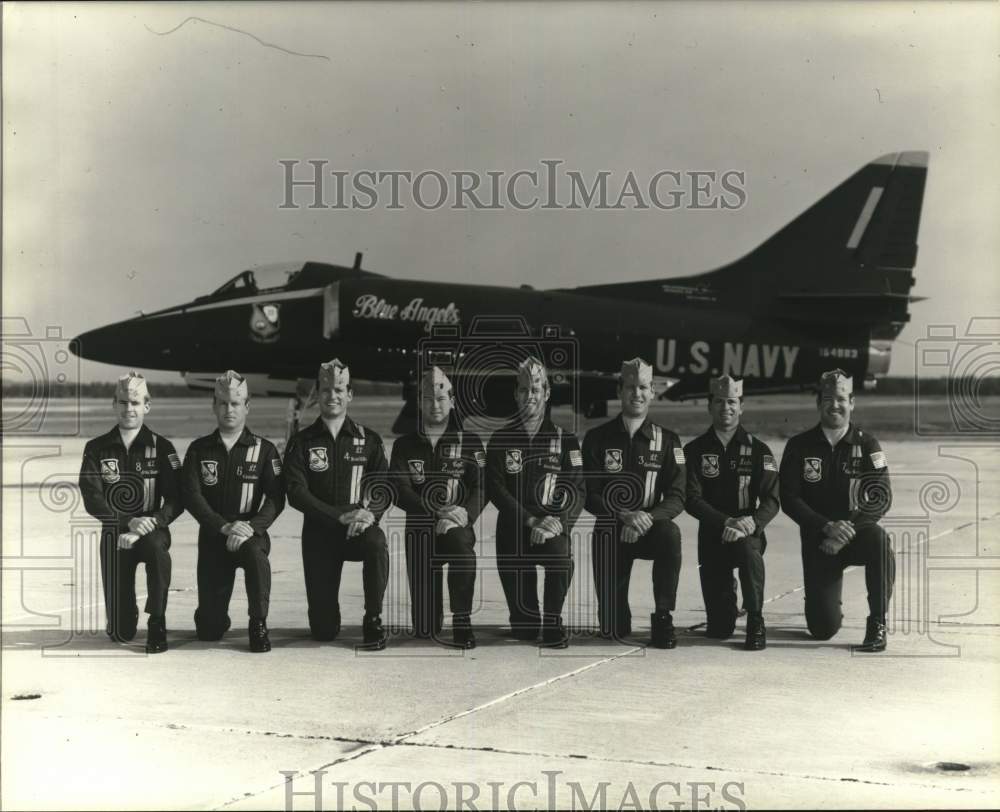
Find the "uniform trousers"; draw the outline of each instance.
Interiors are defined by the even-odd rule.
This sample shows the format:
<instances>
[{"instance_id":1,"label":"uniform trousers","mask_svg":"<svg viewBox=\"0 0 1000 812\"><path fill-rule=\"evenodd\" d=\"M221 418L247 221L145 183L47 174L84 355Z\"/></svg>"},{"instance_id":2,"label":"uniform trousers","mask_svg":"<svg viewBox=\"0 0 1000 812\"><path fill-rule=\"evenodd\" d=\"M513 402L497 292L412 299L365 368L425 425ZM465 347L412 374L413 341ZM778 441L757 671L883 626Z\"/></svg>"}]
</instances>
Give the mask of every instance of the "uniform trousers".
<instances>
[{"instance_id":1,"label":"uniform trousers","mask_svg":"<svg viewBox=\"0 0 1000 812\"><path fill-rule=\"evenodd\" d=\"M310 629L314 640L329 640L335 637L340 627L339 592L344 562L350 561L363 563L362 577L366 615L373 617L381 615L384 595L388 581L389 565L388 545L384 533L378 525L373 524L357 536L347 538L347 526L304 532L302 539L302 553Z\"/></svg>"},{"instance_id":2,"label":"uniform trousers","mask_svg":"<svg viewBox=\"0 0 1000 812\"><path fill-rule=\"evenodd\" d=\"M818 548L823 536L803 538L801 545L805 591L805 609L807 626L811 635L818 640L829 640L839 631L843 619L842 608L843 571L849 566L864 566L870 616L884 621L895 580L895 563L891 541L887 533L878 524L868 524L857 528L855 538L835 555L827 555Z\"/></svg>"},{"instance_id":3,"label":"uniform trousers","mask_svg":"<svg viewBox=\"0 0 1000 812\"><path fill-rule=\"evenodd\" d=\"M621 542L622 524L597 521L592 538L592 558L598 605L598 616L602 633L622 636L631 633L631 613L629 605L629 588L633 563L636 559L653 560L652 579L656 613L672 612L675 607L681 564L681 535L678 527L671 519L654 520L651 529L635 543Z\"/></svg>"},{"instance_id":4,"label":"uniform trousers","mask_svg":"<svg viewBox=\"0 0 1000 812\"><path fill-rule=\"evenodd\" d=\"M763 554L766 547L766 538L754 535L731 542L722 542L720 538L699 543L699 573L707 617L707 629L710 634L726 638L734 632L737 613L736 583L732 576L733 568L737 569L745 608L749 614L762 614L764 595L765 573Z\"/></svg>"},{"instance_id":5,"label":"uniform trousers","mask_svg":"<svg viewBox=\"0 0 1000 812\"><path fill-rule=\"evenodd\" d=\"M196 633L199 640L219 640L229 628L232 622L228 613L237 568L242 568L244 572L249 617L264 620L268 613L271 582L271 572L269 560L270 540L266 533L257 534L248 539L234 553L226 549L226 536L212 532L199 534L197 567L198 605L195 614Z\"/></svg>"},{"instance_id":6,"label":"uniform trousers","mask_svg":"<svg viewBox=\"0 0 1000 812\"><path fill-rule=\"evenodd\" d=\"M565 533L551 538L540 544L534 545L530 543L531 529L501 520L497 528L497 568L508 606L511 627L515 630L537 628L544 617L553 623L560 618L574 571L574 564L569 537ZM543 599L539 612L537 566L544 570Z\"/></svg>"},{"instance_id":7,"label":"uniform trousers","mask_svg":"<svg viewBox=\"0 0 1000 812\"><path fill-rule=\"evenodd\" d=\"M411 599L411 612L414 634L419 637L428 637L441 632L443 621L443 566L448 564L448 588L452 613L456 615L469 615L472 609L477 567L474 530L470 527L453 528L440 535L434 531L434 518L428 518L422 522L410 520L405 531L405 555Z\"/></svg>"},{"instance_id":8,"label":"uniform trousers","mask_svg":"<svg viewBox=\"0 0 1000 812\"><path fill-rule=\"evenodd\" d=\"M169 552L171 537L168 528L158 528L138 539L130 549L118 550L117 544L120 532L115 526L105 526L102 530L100 557L108 633L120 640L131 640L137 632L138 612L135 584L137 566L141 563L145 566L147 597L144 609L150 616L165 616L172 566Z\"/></svg>"}]
</instances>

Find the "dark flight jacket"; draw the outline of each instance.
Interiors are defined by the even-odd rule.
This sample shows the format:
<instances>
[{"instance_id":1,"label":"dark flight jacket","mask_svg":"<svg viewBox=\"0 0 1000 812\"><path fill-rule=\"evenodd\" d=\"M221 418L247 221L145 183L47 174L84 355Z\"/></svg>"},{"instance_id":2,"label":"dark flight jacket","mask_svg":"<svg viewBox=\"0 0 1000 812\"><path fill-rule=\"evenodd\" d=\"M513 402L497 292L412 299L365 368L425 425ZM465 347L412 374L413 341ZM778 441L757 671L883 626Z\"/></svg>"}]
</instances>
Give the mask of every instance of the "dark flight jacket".
<instances>
[{"instance_id":1,"label":"dark flight jacket","mask_svg":"<svg viewBox=\"0 0 1000 812\"><path fill-rule=\"evenodd\" d=\"M819 425L790 439L785 447L780 466L780 491L782 508L800 527L803 538L809 537L819 540L823 526L829 521L850 520L856 525L877 523L890 509L892 497L887 460L876 438L852 424L844 437L832 449Z\"/></svg>"},{"instance_id":2,"label":"dark flight jacket","mask_svg":"<svg viewBox=\"0 0 1000 812\"><path fill-rule=\"evenodd\" d=\"M285 498L281 462L275 445L245 428L231 450L227 451L218 430L192 441L184 461L182 487L185 506L201 525L201 535L220 534L224 525L236 520L247 521L257 535L263 535L285 507Z\"/></svg>"},{"instance_id":3,"label":"dark flight jacket","mask_svg":"<svg viewBox=\"0 0 1000 812\"><path fill-rule=\"evenodd\" d=\"M387 463L383 442L379 434L346 416L335 441L321 417L292 437L286 449L284 460L289 503L304 514L303 534L326 534L332 529L344 527L339 520L342 514L363 507L371 511L377 524L390 504L390 491L385 482Z\"/></svg>"},{"instance_id":4,"label":"dark flight jacket","mask_svg":"<svg viewBox=\"0 0 1000 812\"><path fill-rule=\"evenodd\" d=\"M152 517L158 528L167 528L183 511L181 498L179 471L181 464L172 442L143 425L127 453L117 426L105 434L91 440L85 446L79 479L79 485L86 511L105 525L120 532L127 532L129 519L137 517Z\"/></svg>"},{"instance_id":5,"label":"dark flight jacket","mask_svg":"<svg viewBox=\"0 0 1000 812\"><path fill-rule=\"evenodd\" d=\"M520 420L516 419L494 433L487 447L487 485L489 498L498 509L498 533L526 527L529 517L554 516L560 520L564 534L568 536L584 506L583 467L579 442L576 436L559 428L546 415L535 437L530 439Z\"/></svg>"},{"instance_id":6,"label":"dark flight jacket","mask_svg":"<svg viewBox=\"0 0 1000 812\"><path fill-rule=\"evenodd\" d=\"M630 439L621 414L613 419L590 430L585 437L583 448L587 490L586 508L598 521L612 518L622 511L644 510L655 520L673 519L683 511L686 497L686 470L684 452L679 438L674 432L646 419Z\"/></svg>"},{"instance_id":7,"label":"dark flight jacket","mask_svg":"<svg viewBox=\"0 0 1000 812\"><path fill-rule=\"evenodd\" d=\"M725 520L735 517L752 516L756 525L754 536L762 537L766 526L779 512L778 466L770 448L760 440L750 434L740 425L725 448L712 427L684 447L687 464L687 512L699 520L699 545L720 543Z\"/></svg>"},{"instance_id":8,"label":"dark flight jacket","mask_svg":"<svg viewBox=\"0 0 1000 812\"><path fill-rule=\"evenodd\" d=\"M469 526L473 525L481 513L486 501L485 475L486 457L482 442L477 434L464 430L452 418L433 449L425 433L415 432L398 438L393 446L389 467L392 487L398 504L407 514L407 518L425 518L435 515L436 510L446 506L456 505L464 508L468 515Z\"/></svg>"}]
</instances>

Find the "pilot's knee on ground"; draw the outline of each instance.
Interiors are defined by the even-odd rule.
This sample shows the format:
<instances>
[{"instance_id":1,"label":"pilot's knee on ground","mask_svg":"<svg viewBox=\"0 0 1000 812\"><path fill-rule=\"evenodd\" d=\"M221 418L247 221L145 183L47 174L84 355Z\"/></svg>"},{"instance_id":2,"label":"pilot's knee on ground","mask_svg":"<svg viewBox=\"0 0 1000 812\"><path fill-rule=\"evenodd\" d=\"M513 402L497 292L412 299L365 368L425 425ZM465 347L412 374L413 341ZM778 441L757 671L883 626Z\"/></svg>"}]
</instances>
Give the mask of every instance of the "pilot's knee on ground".
<instances>
[{"instance_id":1,"label":"pilot's knee on ground","mask_svg":"<svg viewBox=\"0 0 1000 812\"><path fill-rule=\"evenodd\" d=\"M824 641L831 639L839 632L842 622L842 613L839 609L833 610L826 608L806 605L806 619L809 632L814 639Z\"/></svg>"},{"instance_id":2,"label":"pilot's knee on ground","mask_svg":"<svg viewBox=\"0 0 1000 812\"><path fill-rule=\"evenodd\" d=\"M325 642L333 641L338 634L341 626L339 613L326 608L326 611L309 610L308 615L311 637L315 640Z\"/></svg>"},{"instance_id":3,"label":"pilot's knee on ground","mask_svg":"<svg viewBox=\"0 0 1000 812\"><path fill-rule=\"evenodd\" d=\"M197 608L194 616L197 639L204 641L216 641L221 639L229 629L231 621L227 613L211 613Z\"/></svg>"}]
</instances>

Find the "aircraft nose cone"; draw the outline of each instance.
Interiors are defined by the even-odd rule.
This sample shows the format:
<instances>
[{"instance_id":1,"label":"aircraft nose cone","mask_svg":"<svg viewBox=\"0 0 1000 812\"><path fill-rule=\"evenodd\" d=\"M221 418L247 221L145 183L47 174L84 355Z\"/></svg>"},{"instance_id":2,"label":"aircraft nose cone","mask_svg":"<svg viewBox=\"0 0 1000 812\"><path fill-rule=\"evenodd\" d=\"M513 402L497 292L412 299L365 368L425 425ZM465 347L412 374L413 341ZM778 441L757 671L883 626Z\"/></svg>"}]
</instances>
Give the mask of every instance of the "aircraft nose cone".
<instances>
[{"instance_id":1,"label":"aircraft nose cone","mask_svg":"<svg viewBox=\"0 0 1000 812\"><path fill-rule=\"evenodd\" d=\"M82 333L71 341L71 350L82 359L109 364L148 368L159 368L163 336L157 337L149 328L147 324L135 320L128 322L119 322Z\"/></svg>"},{"instance_id":2,"label":"aircraft nose cone","mask_svg":"<svg viewBox=\"0 0 1000 812\"><path fill-rule=\"evenodd\" d=\"M71 341L70 348L73 353L83 359L108 363L118 363L124 345L119 329L113 325L84 332Z\"/></svg>"}]
</instances>

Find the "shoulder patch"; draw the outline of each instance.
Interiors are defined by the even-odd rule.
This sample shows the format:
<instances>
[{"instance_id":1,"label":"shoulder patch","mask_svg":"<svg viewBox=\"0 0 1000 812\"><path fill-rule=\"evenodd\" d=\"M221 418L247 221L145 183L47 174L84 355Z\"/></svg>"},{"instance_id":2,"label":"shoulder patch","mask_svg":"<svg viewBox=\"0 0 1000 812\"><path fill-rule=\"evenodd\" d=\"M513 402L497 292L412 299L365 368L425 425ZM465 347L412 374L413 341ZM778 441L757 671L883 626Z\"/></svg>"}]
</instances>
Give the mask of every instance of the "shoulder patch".
<instances>
[{"instance_id":1,"label":"shoulder patch","mask_svg":"<svg viewBox=\"0 0 1000 812\"><path fill-rule=\"evenodd\" d=\"M282 468L280 459L276 456L272 458L271 463L272 469L275 476L280 476L282 472Z\"/></svg>"},{"instance_id":2,"label":"shoulder patch","mask_svg":"<svg viewBox=\"0 0 1000 812\"><path fill-rule=\"evenodd\" d=\"M479 467L486 467L486 457L485 452L481 450L474 451L474 459L476 463Z\"/></svg>"},{"instance_id":3,"label":"shoulder patch","mask_svg":"<svg viewBox=\"0 0 1000 812\"><path fill-rule=\"evenodd\" d=\"M580 450L576 449L569 450L569 458L571 466L576 467L582 467L582 454Z\"/></svg>"},{"instance_id":4,"label":"shoulder patch","mask_svg":"<svg viewBox=\"0 0 1000 812\"><path fill-rule=\"evenodd\" d=\"M774 457L768 453L763 456L763 469L766 471L770 471L777 472L778 468Z\"/></svg>"},{"instance_id":5,"label":"shoulder patch","mask_svg":"<svg viewBox=\"0 0 1000 812\"><path fill-rule=\"evenodd\" d=\"M676 464L680 465L684 465L686 461L684 451L680 446L675 446L673 450L674 458Z\"/></svg>"},{"instance_id":6,"label":"shoulder patch","mask_svg":"<svg viewBox=\"0 0 1000 812\"><path fill-rule=\"evenodd\" d=\"M181 462L177 453L176 452L168 453L168 461L172 469L179 469L181 466Z\"/></svg>"},{"instance_id":7,"label":"shoulder patch","mask_svg":"<svg viewBox=\"0 0 1000 812\"><path fill-rule=\"evenodd\" d=\"M870 458L874 468L877 470L882 469L887 467L887 460L886 455L881 451L871 453Z\"/></svg>"}]
</instances>

